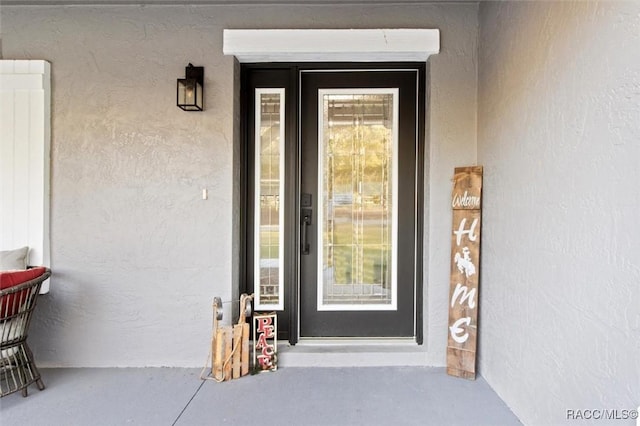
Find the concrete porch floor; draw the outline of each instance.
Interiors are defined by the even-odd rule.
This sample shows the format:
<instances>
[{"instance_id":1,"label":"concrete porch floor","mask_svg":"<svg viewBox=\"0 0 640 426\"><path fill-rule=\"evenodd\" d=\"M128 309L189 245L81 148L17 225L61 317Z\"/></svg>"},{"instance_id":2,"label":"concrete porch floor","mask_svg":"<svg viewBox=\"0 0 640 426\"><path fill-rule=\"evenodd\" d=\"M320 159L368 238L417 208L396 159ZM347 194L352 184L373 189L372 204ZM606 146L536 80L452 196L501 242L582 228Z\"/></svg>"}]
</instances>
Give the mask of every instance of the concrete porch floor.
<instances>
[{"instance_id":1,"label":"concrete porch floor","mask_svg":"<svg viewBox=\"0 0 640 426\"><path fill-rule=\"evenodd\" d=\"M1 426L18 425L93 425L121 425L128 424L151 425L253 425L257 424L286 425L520 425L517 418L480 376L475 382L449 377L442 368L407 367L314 368L284 367L274 371L221 383L199 380L199 369L162 368L40 369L47 389L38 392L36 385L29 386L29 397L23 398L19 392L0 399L0 422Z\"/></svg>"}]
</instances>

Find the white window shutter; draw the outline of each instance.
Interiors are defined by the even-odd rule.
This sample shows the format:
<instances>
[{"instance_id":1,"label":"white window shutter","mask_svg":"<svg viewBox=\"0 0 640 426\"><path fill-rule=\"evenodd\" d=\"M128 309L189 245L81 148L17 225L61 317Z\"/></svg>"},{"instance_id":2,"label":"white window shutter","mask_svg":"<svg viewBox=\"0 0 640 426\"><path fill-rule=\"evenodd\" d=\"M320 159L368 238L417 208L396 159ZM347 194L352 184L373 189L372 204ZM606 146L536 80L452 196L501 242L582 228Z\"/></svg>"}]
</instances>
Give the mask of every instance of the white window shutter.
<instances>
[{"instance_id":1,"label":"white window shutter","mask_svg":"<svg viewBox=\"0 0 640 426\"><path fill-rule=\"evenodd\" d=\"M42 60L0 60L0 250L8 250L26 246L30 248L29 265L50 266L49 212L50 188L50 63ZM49 280L43 284L41 292L46 293L49 289Z\"/></svg>"}]
</instances>

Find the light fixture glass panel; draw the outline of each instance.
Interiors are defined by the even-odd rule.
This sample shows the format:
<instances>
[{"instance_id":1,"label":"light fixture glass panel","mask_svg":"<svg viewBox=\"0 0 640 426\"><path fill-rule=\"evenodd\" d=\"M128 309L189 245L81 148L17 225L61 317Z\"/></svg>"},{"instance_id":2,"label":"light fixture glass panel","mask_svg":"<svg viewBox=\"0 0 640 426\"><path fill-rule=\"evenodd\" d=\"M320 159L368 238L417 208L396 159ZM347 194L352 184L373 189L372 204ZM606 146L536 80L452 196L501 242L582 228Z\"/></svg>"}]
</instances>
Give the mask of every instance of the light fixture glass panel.
<instances>
[{"instance_id":1,"label":"light fixture glass panel","mask_svg":"<svg viewBox=\"0 0 640 426\"><path fill-rule=\"evenodd\" d=\"M284 310L284 207L282 203L284 194L284 100L285 92L283 88L275 89L256 89L255 94L255 186L254 248L255 310Z\"/></svg>"},{"instance_id":2,"label":"light fixture glass panel","mask_svg":"<svg viewBox=\"0 0 640 426\"><path fill-rule=\"evenodd\" d=\"M184 79L178 79L178 94L177 92L178 106L182 109L188 111L203 111L203 92L201 84L195 78L186 78Z\"/></svg>"},{"instance_id":3,"label":"light fixture glass panel","mask_svg":"<svg viewBox=\"0 0 640 426\"><path fill-rule=\"evenodd\" d=\"M203 86L198 82L196 82L196 99L195 103L198 109L202 111L204 108L204 95Z\"/></svg>"}]
</instances>

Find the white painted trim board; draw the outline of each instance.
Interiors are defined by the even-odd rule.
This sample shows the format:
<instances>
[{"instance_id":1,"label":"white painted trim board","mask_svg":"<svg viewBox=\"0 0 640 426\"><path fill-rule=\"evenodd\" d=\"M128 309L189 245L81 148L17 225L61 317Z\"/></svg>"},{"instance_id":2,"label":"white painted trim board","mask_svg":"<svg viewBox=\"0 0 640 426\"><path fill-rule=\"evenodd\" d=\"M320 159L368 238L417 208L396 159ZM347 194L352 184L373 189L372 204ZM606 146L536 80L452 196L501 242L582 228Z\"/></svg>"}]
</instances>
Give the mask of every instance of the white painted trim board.
<instances>
[{"instance_id":1,"label":"white painted trim board","mask_svg":"<svg viewBox=\"0 0 640 426\"><path fill-rule=\"evenodd\" d=\"M51 108L50 87L50 63L42 60L0 60L0 145L0 250L10 250L25 246L29 247L29 264L50 267L50 141L51 136L50 121ZM42 284L41 293L47 293L49 289L49 279Z\"/></svg>"},{"instance_id":2,"label":"white painted trim board","mask_svg":"<svg viewBox=\"0 0 640 426\"><path fill-rule=\"evenodd\" d=\"M223 33L223 51L225 55L233 55L242 63L266 62L361 62L426 61L430 55L439 53L440 47L439 29L280 29L274 30L252 29L225 29Z\"/></svg>"}]
</instances>

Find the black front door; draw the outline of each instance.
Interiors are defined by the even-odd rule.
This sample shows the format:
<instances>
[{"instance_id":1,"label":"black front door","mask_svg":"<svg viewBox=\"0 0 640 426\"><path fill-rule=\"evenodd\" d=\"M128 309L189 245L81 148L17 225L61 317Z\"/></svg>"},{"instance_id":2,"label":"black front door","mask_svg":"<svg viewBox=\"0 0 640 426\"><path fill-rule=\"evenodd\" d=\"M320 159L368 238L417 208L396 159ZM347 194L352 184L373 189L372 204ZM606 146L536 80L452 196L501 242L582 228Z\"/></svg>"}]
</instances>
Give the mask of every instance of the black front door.
<instances>
[{"instance_id":1,"label":"black front door","mask_svg":"<svg viewBox=\"0 0 640 426\"><path fill-rule=\"evenodd\" d=\"M301 100L300 111L301 140L300 187L301 248L300 265L300 337L415 337L416 164L417 132L417 70L391 71L317 71L307 70L300 73Z\"/></svg>"},{"instance_id":2,"label":"black front door","mask_svg":"<svg viewBox=\"0 0 640 426\"><path fill-rule=\"evenodd\" d=\"M242 212L246 235L245 255L246 290L256 294L256 311L275 310L279 312L280 338L288 338L295 343L298 338L343 338L414 337L420 342L421 332L419 327L421 291L420 251L421 237L421 147L419 143L424 111L423 64L347 65L341 68L307 65L244 66L243 71L243 103L246 134L244 179L246 195Z\"/></svg>"}]
</instances>

